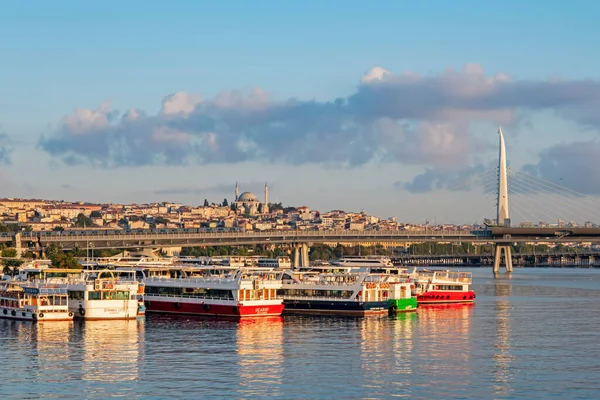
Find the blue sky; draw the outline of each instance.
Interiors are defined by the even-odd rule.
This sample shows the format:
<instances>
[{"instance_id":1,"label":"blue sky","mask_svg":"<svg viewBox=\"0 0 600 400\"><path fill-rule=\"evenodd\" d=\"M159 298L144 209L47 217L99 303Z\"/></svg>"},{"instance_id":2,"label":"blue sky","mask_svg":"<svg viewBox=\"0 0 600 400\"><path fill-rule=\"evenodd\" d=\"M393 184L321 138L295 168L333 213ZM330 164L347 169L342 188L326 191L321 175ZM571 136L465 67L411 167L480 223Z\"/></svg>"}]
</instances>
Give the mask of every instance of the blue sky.
<instances>
[{"instance_id":1,"label":"blue sky","mask_svg":"<svg viewBox=\"0 0 600 400\"><path fill-rule=\"evenodd\" d=\"M600 4L592 1L416 2L274 2L195 2L116 2L34 1L2 4L0 11L0 122L5 159L0 174L5 196L117 202L178 201L192 204L232 197L234 182L259 194L264 181L270 181L272 200L322 209L343 208L409 220L437 219L441 222L471 222L481 219L491 204L474 193L445 191L452 181L494 164L497 150L496 124L503 123L512 167L519 169L530 163L528 171L593 195L600 192L600 167L572 156L580 149L597 152L599 119L593 114L600 101L597 45L600 35L595 18L600 11ZM566 155L559 166L540 158L542 154ZM370 80L364 76L376 66L385 72ZM417 177L429 171L434 180L424 185ZM406 70L418 75L418 83L403 79ZM455 97L465 87L471 92Z\"/></svg>"}]
</instances>

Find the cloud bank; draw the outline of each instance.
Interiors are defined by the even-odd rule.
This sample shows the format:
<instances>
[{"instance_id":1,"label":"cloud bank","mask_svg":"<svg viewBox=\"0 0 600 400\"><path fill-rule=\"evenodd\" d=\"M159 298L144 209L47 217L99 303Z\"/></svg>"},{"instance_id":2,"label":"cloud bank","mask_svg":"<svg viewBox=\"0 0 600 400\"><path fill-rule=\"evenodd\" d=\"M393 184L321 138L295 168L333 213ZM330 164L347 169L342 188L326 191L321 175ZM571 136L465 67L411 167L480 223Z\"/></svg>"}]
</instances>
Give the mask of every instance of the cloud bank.
<instances>
[{"instance_id":1,"label":"cloud bank","mask_svg":"<svg viewBox=\"0 0 600 400\"><path fill-rule=\"evenodd\" d=\"M503 73L488 76L479 64L467 64L461 71L449 69L439 75L423 76L413 73L396 74L376 66L364 74L354 94L327 102L290 99L283 101L271 99L263 90L226 91L211 99L203 99L197 94L181 92L164 97L160 112L153 116L134 108L120 114L105 103L94 109L78 109L63 118L54 131L40 137L37 146L68 165L87 164L108 168L153 165L223 164L253 161L299 165L315 163L332 166L359 166L372 161L391 162L422 167L426 172L413 181L400 185L408 191L427 191L453 174L464 175L469 167L481 164L476 155L491 145L480 140L471 132L474 121L506 126L516 123L516 112L551 110L560 116L589 127L599 128L600 82L551 80L529 81L517 80Z\"/></svg>"},{"instance_id":2,"label":"cloud bank","mask_svg":"<svg viewBox=\"0 0 600 400\"><path fill-rule=\"evenodd\" d=\"M555 145L543 150L540 154L540 161L536 164L528 164L523 168L525 172L550 182L576 191L582 193L595 195L600 194L600 153L600 140L593 140L591 141L586 141ZM553 189L549 185L548 189Z\"/></svg>"}]
</instances>

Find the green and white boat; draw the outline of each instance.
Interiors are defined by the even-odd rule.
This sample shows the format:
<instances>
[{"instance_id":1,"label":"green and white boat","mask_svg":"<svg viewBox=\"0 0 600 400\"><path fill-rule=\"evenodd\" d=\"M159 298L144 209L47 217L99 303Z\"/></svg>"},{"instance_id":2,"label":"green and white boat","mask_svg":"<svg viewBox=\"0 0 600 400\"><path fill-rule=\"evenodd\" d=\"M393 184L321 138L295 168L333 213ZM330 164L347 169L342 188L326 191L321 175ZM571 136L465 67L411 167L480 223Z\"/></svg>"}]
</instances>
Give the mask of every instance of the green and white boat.
<instances>
[{"instance_id":1,"label":"green and white boat","mask_svg":"<svg viewBox=\"0 0 600 400\"><path fill-rule=\"evenodd\" d=\"M413 289L410 282L395 282L390 284L389 298L388 302L389 306L389 311L392 313L396 313L415 312L417 308L417 300L416 293L413 293Z\"/></svg>"}]
</instances>

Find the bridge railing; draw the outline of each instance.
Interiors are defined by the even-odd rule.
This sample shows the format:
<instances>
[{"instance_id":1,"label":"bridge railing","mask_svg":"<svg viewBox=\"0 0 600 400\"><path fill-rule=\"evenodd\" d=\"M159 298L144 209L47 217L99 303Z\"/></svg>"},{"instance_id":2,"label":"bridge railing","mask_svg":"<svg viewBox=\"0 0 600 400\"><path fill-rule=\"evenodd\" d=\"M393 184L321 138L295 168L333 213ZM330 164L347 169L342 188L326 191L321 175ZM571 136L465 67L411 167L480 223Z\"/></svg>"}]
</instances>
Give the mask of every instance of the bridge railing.
<instances>
[{"instance_id":1,"label":"bridge railing","mask_svg":"<svg viewBox=\"0 0 600 400\"><path fill-rule=\"evenodd\" d=\"M229 231L221 232L166 232L154 231L138 232L124 231L119 233L102 231L70 232L28 232L20 238L25 241L40 240L49 242L56 241L111 240L135 240L174 239L247 238L276 238L282 240L291 240L309 238L317 238L321 239L332 238L356 238L375 239L388 237L393 238L404 237L408 238L423 237L442 239L446 237L454 238L463 236L469 238L477 236L476 232L468 230L431 230L404 231L396 230L325 230L321 231L313 230L293 230L245 231L233 232Z\"/></svg>"}]
</instances>

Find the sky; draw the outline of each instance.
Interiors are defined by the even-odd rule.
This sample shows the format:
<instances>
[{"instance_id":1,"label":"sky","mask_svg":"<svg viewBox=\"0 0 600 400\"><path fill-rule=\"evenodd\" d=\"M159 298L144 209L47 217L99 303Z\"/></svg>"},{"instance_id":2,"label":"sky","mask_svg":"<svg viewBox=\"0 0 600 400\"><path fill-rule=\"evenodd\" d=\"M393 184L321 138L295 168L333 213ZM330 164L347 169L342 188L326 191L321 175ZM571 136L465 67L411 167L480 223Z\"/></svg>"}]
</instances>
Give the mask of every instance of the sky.
<instances>
[{"instance_id":1,"label":"sky","mask_svg":"<svg viewBox=\"0 0 600 400\"><path fill-rule=\"evenodd\" d=\"M0 196L115 203L179 202L194 205L233 199L235 183L262 198L264 182L269 182L269 201L322 210L364 211L385 218L393 216L408 222L474 223L493 216L495 202L488 185L498 158L498 125L503 127L511 170L572 189L591 202L600 192L600 55L599 3L594 1L456 1L387 1L219 2L177 1L80 2L63 0L2 3L0 18ZM543 196L522 197L521 220L556 218L526 213ZM581 218L595 218L595 209Z\"/></svg>"}]
</instances>

